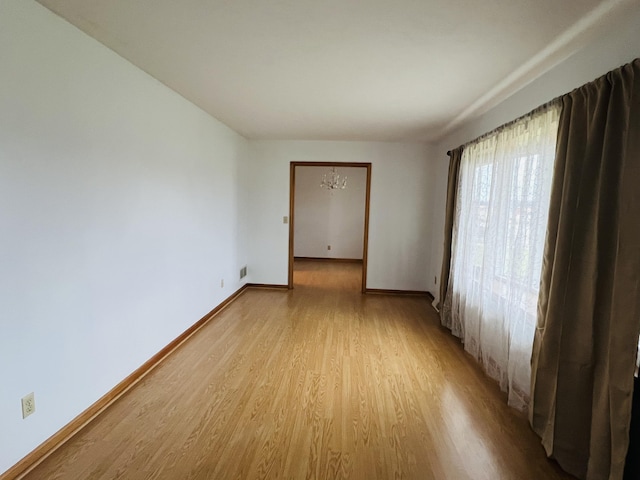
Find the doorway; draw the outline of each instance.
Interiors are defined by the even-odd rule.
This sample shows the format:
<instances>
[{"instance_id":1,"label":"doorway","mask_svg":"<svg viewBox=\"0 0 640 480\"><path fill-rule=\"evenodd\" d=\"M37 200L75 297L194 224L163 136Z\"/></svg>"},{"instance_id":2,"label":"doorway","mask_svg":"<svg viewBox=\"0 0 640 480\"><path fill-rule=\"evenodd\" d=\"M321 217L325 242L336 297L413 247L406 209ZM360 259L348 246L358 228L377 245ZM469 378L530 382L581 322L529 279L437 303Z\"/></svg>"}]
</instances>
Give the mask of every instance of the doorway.
<instances>
[{"instance_id":1,"label":"doorway","mask_svg":"<svg viewBox=\"0 0 640 480\"><path fill-rule=\"evenodd\" d=\"M294 263L296 256L296 218L296 179L298 178L300 182L305 181L301 168L316 167L311 170L304 170L305 174L312 171L317 180L314 187L320 191L320 184L324 174L329 172L330 168L336 168L339 172L348 169L363 169L364 177L364 214L360 213L360 218L354 221L360 222L361 232L361 249L362 269L361 292L366 293L366 279L367 265L369 216L371 171L371 163L323 162L290 162L290 196L289 227L289 265L288 286L291 290L294 286ZM306 245L314 242L306 242L303 248L310 248L314 257L335 259L337 254L338 260L349 260L339 258L341 253L353 256L353 246L336 245L337 249L332 254L327 253L332 249L331 243L326 245L327 251L319 254L318 245ZM321 215L325 218L305 218L305 220L317 221L319 225L324 225L327 230L331 225L325 224L337 219L342 221L343 212L339 210L331 218L331 213ZM338 189L334 191L323 191L322 193L328 195L339 195L342 191Z\"/></svg>"}]
</instances>

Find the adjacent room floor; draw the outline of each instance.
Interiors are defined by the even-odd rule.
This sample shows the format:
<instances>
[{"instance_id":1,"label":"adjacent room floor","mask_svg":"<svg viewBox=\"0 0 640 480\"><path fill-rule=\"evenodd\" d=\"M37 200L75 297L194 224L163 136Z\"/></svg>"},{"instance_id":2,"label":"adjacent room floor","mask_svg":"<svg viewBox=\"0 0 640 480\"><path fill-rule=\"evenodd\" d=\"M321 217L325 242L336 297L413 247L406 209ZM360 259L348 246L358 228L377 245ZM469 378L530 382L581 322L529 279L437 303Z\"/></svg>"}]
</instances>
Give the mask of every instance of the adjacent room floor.
<instances>
[{"instance_id":1,"label":"adjacent room floor","mask_svg":"<svg viewBox=\"0 0 640 480\"><path fill-rule=\"evenodd\" d=\"M207 324L117 402L29 474L28 479L285 479L488 479L570 479L551 461L547 460L538 438L529 428L525 416L507 407L505 397L464 352L459 342L441 327L427 297L360 294L361 264L305 261L296 263L294 291L249 289Z\"/></svg>"}]
</instances>

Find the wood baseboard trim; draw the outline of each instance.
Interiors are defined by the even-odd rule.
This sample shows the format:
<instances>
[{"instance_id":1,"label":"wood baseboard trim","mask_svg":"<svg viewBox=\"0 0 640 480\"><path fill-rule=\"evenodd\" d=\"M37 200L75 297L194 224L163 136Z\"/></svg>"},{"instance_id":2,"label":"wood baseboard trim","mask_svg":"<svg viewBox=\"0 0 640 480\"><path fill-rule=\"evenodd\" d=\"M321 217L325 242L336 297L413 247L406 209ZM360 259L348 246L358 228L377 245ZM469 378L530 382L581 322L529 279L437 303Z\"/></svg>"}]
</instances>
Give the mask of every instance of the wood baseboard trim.
<instances>
[{"instance_id":1,"label":"wood baseboard trim","mask_svg":"<svg viewBox=\"0 0 640 480\"><path fill-rule=\"evenodd\" d=\"M253 283L249 283L245 285L246 288L263 289L289 290L289 286L288 285L278 284L271 284Z\"/></svg>"},{"instance_id":2,"label":"wood baseboard trim","mask_svg":"<svg viewBox=\"0 0 640 480\"><path fill-rule=\"evenodd\" d=\"M362 259L339 258L317 257L294 257L294 262L295 260L308 261L333 262L344 263L363 263Z\"/></svg>"},{"instance_id":3,"label":"wood baseboard trim","mask_svg":"<svg viewBox=\"0 0 640 480\"><path fill-rule=\"evenodd\" d=\"M430 292L426 291L401 290L385 289L371 289L367 288L365 293L369 294L382 295L389 295L412 296L423 296L428 298L433 302L433 296Z\"/></svg>"},{"instance_id":4,"label":"wood baseboard trim","mask_svg":"<svg viewBox=\"0 0 640 480\"><path fill-rule=\"evenodd\" d=\"M18 480L28 473L97 417L112 404L140 381L145 376L150 372L216 315L241 295L249 286L244 285L186 330L167 345L103 396L54 434L37 447L16 464L0 475L0 480Z\"/></svg>"}]
</instances>

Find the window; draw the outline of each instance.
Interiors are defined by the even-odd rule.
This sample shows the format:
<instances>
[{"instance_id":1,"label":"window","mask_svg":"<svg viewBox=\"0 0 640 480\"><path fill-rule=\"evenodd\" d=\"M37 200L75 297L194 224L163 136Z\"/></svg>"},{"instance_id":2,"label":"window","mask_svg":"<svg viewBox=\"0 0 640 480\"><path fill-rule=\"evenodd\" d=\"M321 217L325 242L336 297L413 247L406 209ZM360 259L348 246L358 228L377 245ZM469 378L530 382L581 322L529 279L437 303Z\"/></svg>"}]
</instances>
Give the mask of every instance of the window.
<instances>
[{"instance_id":1,"label":"window","mask_svg":"<svg viewBox=\"0 0 640 480\"><path fill-rule=\"evenodd\" d=\"M452 245L451 272L448 293L445 304L458 328L451 331L461 337L467 350L479 360L489 375L498 380L502 388L509 393L509 404L524 410L528 402L530 374L529 365L536 319L537 301L545 236L560 106L549 106L465 147L461 160Z\"/></svg>"}]
</instances>

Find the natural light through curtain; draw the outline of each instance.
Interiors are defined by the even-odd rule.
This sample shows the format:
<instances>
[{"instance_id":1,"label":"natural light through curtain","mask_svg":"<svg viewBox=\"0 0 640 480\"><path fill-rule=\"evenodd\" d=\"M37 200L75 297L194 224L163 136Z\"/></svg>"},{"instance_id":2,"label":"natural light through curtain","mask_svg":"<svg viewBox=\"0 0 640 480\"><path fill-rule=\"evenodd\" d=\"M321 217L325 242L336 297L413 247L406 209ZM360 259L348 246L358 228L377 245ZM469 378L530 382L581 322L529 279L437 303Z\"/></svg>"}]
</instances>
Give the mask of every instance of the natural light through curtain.
<instances>
[{"instance_id":1,"label":"natural light through curtain","mask_svg":"<svg viewBox=\"0 0 640 480\"><path fill-rule=\"evenodd\" d=\"M501 388L508 393L510 405L523 410L528 405L530 388L530 362L536 319L536 310L548 212L560 107L557 103L545 107L465 147L461 161L453 229L451 267L448 291L443 307L443 321L464 343L465 349L478 360L489 375L499 381Z\"/></svg>"}]
</instances>

